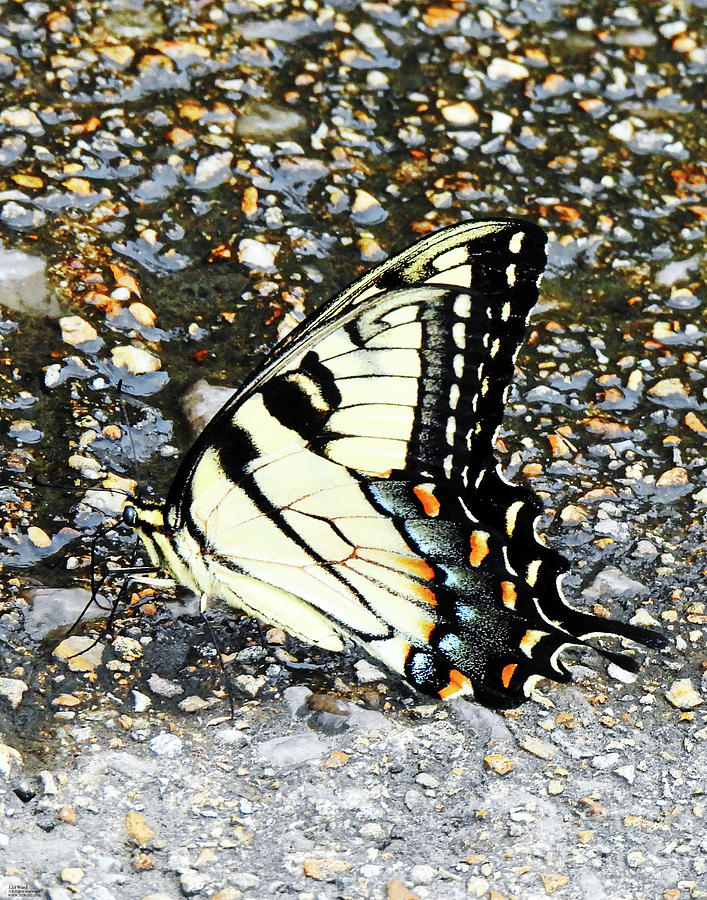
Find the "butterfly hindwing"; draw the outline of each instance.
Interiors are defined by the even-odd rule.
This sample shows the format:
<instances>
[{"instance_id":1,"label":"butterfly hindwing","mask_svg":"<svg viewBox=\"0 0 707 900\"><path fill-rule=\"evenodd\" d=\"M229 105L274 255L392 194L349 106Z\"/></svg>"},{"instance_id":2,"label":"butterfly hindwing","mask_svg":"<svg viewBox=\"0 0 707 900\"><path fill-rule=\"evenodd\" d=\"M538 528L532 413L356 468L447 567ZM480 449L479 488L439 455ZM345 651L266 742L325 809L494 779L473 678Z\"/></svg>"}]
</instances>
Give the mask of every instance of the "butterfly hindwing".
<instances>
[{"instance_id":1,"label":"butterfly hindwing","mask_svg":"<svg viewBox=\"0 0 707 900\"><path fill-rule=\"evenodd\" d=\"M464 223L436 233L378 267L320 308L281 342L207 427L182 462L163 509L164 527L156 527L155 510L140 513L141 533L152 555L161 556L176 578L201 593L205 604L218 597L307 641L329 649L342 649L342 637L351 637L424 692L443 697L470 692L489 706L512 706L524 700L535 677L568 678L559 651L595 630L646 640L642 631L577 612L565 603L557 580L567 563L535 535L535 520L543 507L531 491L508 484L498 472L492 449L527 320L537 298L537 283L545 262L543 230L518 219Z\"/></svg>"}]
</instances>

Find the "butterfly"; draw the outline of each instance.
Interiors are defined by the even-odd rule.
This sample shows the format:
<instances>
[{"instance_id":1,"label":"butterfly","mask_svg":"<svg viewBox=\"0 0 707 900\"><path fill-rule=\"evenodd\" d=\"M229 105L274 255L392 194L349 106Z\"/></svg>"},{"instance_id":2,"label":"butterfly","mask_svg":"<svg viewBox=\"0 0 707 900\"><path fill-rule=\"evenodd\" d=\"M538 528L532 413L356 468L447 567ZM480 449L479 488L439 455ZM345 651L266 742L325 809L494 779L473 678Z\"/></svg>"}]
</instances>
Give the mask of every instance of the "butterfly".
<instances>
[{"instance_id":1,"label":"butterfly","mask_svg":"<svg viewBox=\"0 0 707 900\"><path fill-rule=\"evenodd\" d=\"M201 597L202 610L218 600L321 648L339 652L348 637L423 693L445 699L466 694L492 708L510 708L526 700L538 679L570 680L559 654L570 645L584 645L588 636L622 636L655 648L665 643L661 634L571 608L559 587L567 562L535 533L542 502L529 490L504 480L493 451L514 367L545 263L545 232L535 224L514 218L465 222L434 233L386 261L320 307L284 338L213 418L180 463L165 503L134 499L125 506L122 519L140 535L152 562ZM599 652L625 669L636 670L635 658L599 646Z\"/></svg>"}]
</instances>

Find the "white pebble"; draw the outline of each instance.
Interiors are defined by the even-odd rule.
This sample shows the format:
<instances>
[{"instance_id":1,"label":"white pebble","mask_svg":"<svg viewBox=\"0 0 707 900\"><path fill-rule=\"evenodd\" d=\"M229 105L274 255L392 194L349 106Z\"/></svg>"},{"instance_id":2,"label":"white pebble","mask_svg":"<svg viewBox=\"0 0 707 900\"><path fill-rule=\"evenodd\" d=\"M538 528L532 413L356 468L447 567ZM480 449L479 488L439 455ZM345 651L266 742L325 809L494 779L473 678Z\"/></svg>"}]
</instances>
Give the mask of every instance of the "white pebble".
<instances>
[{"instance_id":1,"label":"white pebble","mask_svg":"<svg viewBox=\"0 0 707 900\"><path fill-rule=\"evenodd\" d=\"M623 120L616 123L609 128L609 134L613 137L619 140L626 141L630 140L634 136L635 130L633 123L629 120Z\"/></svg>"},{"instance_id":2,"label":"white pebble","mask_svg":"<svg viewBox=\"0 0 707 900\"><path fill-rule=\"evenodd\" d=\"M113 364L118 367L126 369L133 374L142 374L150 372L155 372L161 368L161 361L157 357L145 350L131 345L120 345L112 349L111 354Z\"/></svg>"},{"instance_id":3,"label":"white pebble","mask_svg":"<svg viewBox=\"0 0 707 900\"><path fill-rule=\"evenodd\" d=\"M265 272L275 271L275 260L279 251L279 245L275 244L266 244L260 241L249 239L244 239L239 242L238 257L239 261L250 268L259 270Z\"/></svg>"},{"instance_id":4,"label":"white pebble","mask_svg":"<svg viewBox=\"0 0 707 900\"><path fill-rule=\"evenodd\" d=\"M504 81L517 80L521 80L529 76L529 71L524 65L500 58L493 58L487 69L487 75L490 79Z\"/></svg>"},{"instance_id":5,"label":"white pebble","mask_svg":"<svg viewBox=\"0 0 707 900\"><path fill-rule=\"evenodd\" d=\"M177 735L162 732L150 740L148 744L153 753L159 756L173 757L181 753L183 742Z\"/></svg>"},{"instance_id":6,"label":"white pebble","mask_svg":"<svg viewBox=\"0 0 707 900\"><path fill-rule=\"evenodd\" d=\"M444 119L451 124L458 126L467 126L476 123L479 117L474 107L467 101L462 101L457 103L451 104L442 108L441 113Z\"/></svg>"},{"instance_id":7,"label":"white pebble","mask_svg":"<svg viewBox=\"0 0 707 900\"><path fill-rule=\"evenodd\" d=\"M496 134L507 133L510 129L513 123L513 117L506 113L499 111L493 111L492 116L491 129L492 133Z\"/></svg>"}]
</instances>

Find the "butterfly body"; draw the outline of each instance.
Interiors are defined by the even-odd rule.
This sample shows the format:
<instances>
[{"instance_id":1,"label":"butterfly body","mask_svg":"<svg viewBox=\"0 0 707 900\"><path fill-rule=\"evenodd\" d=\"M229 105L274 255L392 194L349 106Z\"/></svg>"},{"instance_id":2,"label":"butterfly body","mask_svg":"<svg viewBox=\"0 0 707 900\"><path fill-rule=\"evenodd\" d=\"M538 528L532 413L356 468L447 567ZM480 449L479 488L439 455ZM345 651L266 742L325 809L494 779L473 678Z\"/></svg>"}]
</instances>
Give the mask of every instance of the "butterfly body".
<instances>
[{"instance_id":1,"label":"butterfly body","mask_svg":"<svg viewBox=\"0 0 707 900\"><path fill-rule=\"evenodd\" d=\"M445 698L466 692L492 707L514 706L523 701L538 677L568 680L559 652L592 633L619 634L659 646L659 635L576 611L564 602L558 580L567 563L536 536L534 523L543 506L530 491L507 483L497 470L493 447L513 369L544 264L544 232L522 220L490 220L453 226L429 237L375 269L327 303L287 336L211 421L182 462L165 504L130 503L124 517L141 535L153 562L201 596L204 607L218 599L319 647L339 651L350 637L425 693Z\"/></svg>"}]
</instances>

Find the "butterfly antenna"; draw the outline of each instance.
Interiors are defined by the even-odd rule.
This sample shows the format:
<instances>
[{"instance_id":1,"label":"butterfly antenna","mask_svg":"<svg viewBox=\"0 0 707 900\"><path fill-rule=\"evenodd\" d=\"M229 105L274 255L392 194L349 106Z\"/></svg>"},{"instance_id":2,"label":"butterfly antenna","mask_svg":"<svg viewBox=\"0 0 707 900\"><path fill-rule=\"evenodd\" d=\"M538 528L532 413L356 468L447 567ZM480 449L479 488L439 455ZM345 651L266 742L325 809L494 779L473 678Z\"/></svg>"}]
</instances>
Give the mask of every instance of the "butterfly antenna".
<instances>
[{"instance_id":1,"label":"butterfly antenna","mask_svg":"<svg viewBox=\"0 0 707 900\"><path fill-rule=\"evenodd\" d=\"M32 475L32 487L37 487L57 491L70 495L88 491L95 493L103 492L113 494L121 495L127 498L134 496L129 492L120 488L96 487L92 487L88 488L83 485L61 485L44 480L38 475ZM105 509L94 505L84 497L77 500L81 504L101 514L105 514ZM12 485L8 484L7 487L17 487L17 485ZM0 487L6 487L0 482Z\"/></svg>"},{"instance_id":2,"label":"butterfly antenna","mask_svg":"<svg viewBox=\"0 0 707 900\"><path fill-rule=\"evenodd\" d=\"M98 528L91 539L90 546L90 565L91 587L91 598L79 617L79 621L87 609L91 602L95 601L100 606L97 599L99 588L96 577L96 548L98 540L110 531L113 526L111 524L107 524ZM100 583L102 585L105 579L103 578Z\"/></svg>"},{"instance_id":3,"label":"butterfly antenna","mask_svg":"<svg viewBox=\"0 0 707 900\"><path fill-rule=\"evenodd\" d=\"M93 602L101 609L110 609L108 621L114 618L116 608L124 598L124 594L127 589L125 586L131 576L137 574L147 574L155 571L155 566L138 566L132 565L137 555L137 547L134 548L128 566L117 568L107 572L99 578L96 577L97 566L96 561L96 545L100 538L115 527L112 523L98 528L91 541L91 589L89 599L67 632L65 638L73 634ZM108 607L104 607L99 600L100 591L108 581L122 575L124 578L124 582L115 601Z\"/></svg>"},{"instance_id":4,"label":"butterfly antenna","mask_svg":"<svg viewBox=\"0 0 707 900\"><path fill-rule=\"evenodd\" d=\"M109 614L101 631L87 647L83 648L70 656L66 657L67 660L81 656L94 648L103 639L114 635L113 628L119 607L125 604L128 588L130 581L130 576L126 575L119 591L111 606ZM75 623L67 634L70 635L93 600L93 595ZM104 583L108 576L105 576L99 583L100 586Z\"/></svg>"},{"instance_id":5,"label":"butterfly antenna","mask_svg":"<svg viewBox=\"0 0 707 900\"><path fill-rule=\"evenodd\" d=\"M235 694L232 681L226 668L220 644L217 638L214 630L206 614L202 610L201 617L206 626L208 632L212 643L216 651L223 682L225 688L228 696L231 720L235 720Z\"/></svg>"},{"instance_id":6,"label":"butterfly antenna","mask_svg":"<svg viewBox=\"0 0 707 900\"><path fill-rule=\"evenodd\" d=\"M140 484L142 483L141 473L138 461L137 452L133 435L133 430L127 412L126 404L123 399L124 394L123 389L123 383L121 378L117 385L117 399L121 410L123 421L130 444L132 453L132 463L135 480Z\"/></svg>"}]
</instances>

